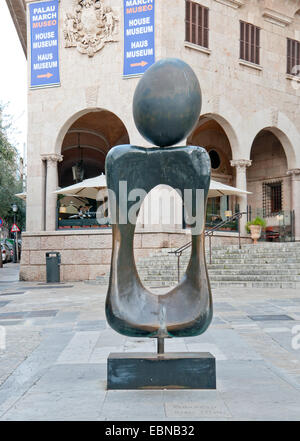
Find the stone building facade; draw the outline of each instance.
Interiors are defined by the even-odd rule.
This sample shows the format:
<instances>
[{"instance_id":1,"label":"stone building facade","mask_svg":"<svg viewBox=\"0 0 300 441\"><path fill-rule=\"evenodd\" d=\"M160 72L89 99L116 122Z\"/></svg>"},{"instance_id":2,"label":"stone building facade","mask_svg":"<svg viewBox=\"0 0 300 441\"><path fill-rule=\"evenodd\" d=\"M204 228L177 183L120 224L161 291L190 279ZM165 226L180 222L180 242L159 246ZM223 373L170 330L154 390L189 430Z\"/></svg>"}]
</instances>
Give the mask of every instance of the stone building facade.
<instances>
[{"instance_id":1,"label":"stone building facade","mask_svg":"<svg viewBox=\"0 0 300 441\"><path fill-rule=\"evenodd\" d=\"M183 0L155 0L155 60L167 57L179 57L192 66L199 79L203 95L203 107L198 125L187 139L187 143L205 147L212 154L213 178L251 192L250 196L231 199L229 209L234 210L234 205L238 202L240 211L246 211L250 205L252 213L263 215L269 226L274 227L284 219L289 225L294 214L294 237L300 241L300 115L298 111L300 102L300 82L297 67L291 72L287 67L289 55L296 66L300 61L300 0L195 0L191 2ZM43 280L45 276L45 250L57 250L62 252L62 272L64 280L92 279L107 270L109 264L110 244L110 231L88 230L57 231L57 196L53 193L57 188L72 184L71 168L78 151L78 135L85 150L85 163L92 177L104 171L105 154L115 145L126 143L148 145L135 128L131 107L134 91L139 78L123 78L123 0L97 0L98 8L103 6L108 13L113 12L112 25L117 27L101 48L91 52L88 40L79 49L69 28L78 5L95 0L59 0L59 39L60 87L28 89L27 218L26 233L23 233L23 250L21 266L21 278L28 280ZM178 225L174 228L141 229L137 238L139 253L143 255L158 248L179 246L187 241L186 233ZM29 0L7 0L19 34L25 41L24 26ZM292 54L287 47L294 43ZM28 43L30 38L27 25Z\"/></svg>"}]
</instances>

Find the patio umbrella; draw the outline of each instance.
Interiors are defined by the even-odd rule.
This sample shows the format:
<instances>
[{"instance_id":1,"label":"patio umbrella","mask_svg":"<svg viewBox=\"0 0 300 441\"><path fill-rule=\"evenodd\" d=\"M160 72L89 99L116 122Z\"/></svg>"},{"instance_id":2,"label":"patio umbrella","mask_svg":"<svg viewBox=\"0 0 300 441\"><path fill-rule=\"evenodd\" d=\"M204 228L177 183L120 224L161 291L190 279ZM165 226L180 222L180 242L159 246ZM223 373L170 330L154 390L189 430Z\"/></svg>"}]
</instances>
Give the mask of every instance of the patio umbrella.
<instances>
[{"instance_id":1,"label":"patio umbrella","mask_svg":"<svg viewBox=\"0 0 300 441\"><path fill-rule=\"evenodd\" d=\"M97 177L88 179L87 179L77 184L72 185L55 191L56 194L64 194L68 195L86 197L95 200L100 190L106 190L106 178L104 174ZM215 197L227 195L244 195L251 194L250 192L233 187L222 183L217 181L211 180L209 192L207 197Z\"/></svg>"},{"instance_id":2,"label":"patio umbrella","mask_svg":"<svg viewBox=\"0 0 300 441\"><path fill-rule=\"evenodd\" d=\"M58 190L53 193L62 194L88 198L92 199L96 199L99 191L104 188L106 188L106 178L104 174L100 174L102 175L96 177L84 180L81 182Z\"/></svg>"},{"instance_id":3,"label":"patio umbrella","mask_svg":"<svg viewBox=\"0 0 300 441\"><path fill-rule=\"evenodd\" d=\"M25 201L26 201L27 195L27 194L28 193L25 192L21 193L15 194L15 196Z\"/></svg>"},{"instance_id":4,"label":"patio umbrella","mask_svg":"<svg viewBox=\"0 0 300 441\"><path fill-rule=\"evenodd\" d=\"M215 197L227 195L238 195L236 196L251 194L250 192L233 187L222 183L217 181L211 180L208 195L208 197Z\"/></svg>"},{"instance_id":5,"label":"patio umbrella","mask_svg":"<svg viewBox=\"0 0 300 441\"><path fill-rule=\"evenodd\" d=\"M69 195L65 196L60 199L60 205L69 206L74 206L75 208L79 208L80 206L88 204L88 199L80 197Z\"/></svg>"}]
</instances>

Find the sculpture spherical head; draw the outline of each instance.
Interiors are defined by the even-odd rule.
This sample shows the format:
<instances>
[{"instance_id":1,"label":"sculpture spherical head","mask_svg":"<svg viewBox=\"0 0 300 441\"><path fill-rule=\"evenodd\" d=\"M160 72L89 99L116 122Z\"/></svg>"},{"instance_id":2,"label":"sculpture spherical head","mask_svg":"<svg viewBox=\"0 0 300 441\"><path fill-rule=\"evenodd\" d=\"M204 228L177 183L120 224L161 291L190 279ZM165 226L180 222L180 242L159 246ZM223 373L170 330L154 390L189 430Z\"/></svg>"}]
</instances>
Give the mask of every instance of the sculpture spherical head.
<instances>
[{"instance_id":1,"label":"sculpture spherical head","mask_svg":"<svg viewBox=\"0 0 300 441\"><path fill-rule=\"evenodd\" d=\"M174 58L167 58L157 62L148 69L139 82L135 91L133 102L133 114L135 123L137 128L143 137L148 141L158 146L170 146L176 144L186 137L191 131L199 119L202 104L201 93L199 82L194 72L190 66L181 60Z\"/></svg>"}]
</instances>

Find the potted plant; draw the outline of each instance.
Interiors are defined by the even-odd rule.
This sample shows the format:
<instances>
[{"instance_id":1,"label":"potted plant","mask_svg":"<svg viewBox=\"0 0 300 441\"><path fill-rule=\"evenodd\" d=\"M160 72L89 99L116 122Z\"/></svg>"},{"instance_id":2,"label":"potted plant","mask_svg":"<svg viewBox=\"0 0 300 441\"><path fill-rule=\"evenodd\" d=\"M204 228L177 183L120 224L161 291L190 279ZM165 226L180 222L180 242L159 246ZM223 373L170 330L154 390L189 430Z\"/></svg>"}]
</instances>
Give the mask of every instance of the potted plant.
<instances>
[{"instance_id":1,"label":"potted plant","mask_svg":"<svg viewBox=\"0 0 300 441\"><path fill-rule=\"evenodd\" d=\"M258 240L261 236L262 229L266 227L266 221L263 219L259 217L256 217L254 220L247 222L246 227L247 232L250 233L251 233L251 237L253 241L254 245L255 243L256 245Z\"/></svg>"}]
</instances>

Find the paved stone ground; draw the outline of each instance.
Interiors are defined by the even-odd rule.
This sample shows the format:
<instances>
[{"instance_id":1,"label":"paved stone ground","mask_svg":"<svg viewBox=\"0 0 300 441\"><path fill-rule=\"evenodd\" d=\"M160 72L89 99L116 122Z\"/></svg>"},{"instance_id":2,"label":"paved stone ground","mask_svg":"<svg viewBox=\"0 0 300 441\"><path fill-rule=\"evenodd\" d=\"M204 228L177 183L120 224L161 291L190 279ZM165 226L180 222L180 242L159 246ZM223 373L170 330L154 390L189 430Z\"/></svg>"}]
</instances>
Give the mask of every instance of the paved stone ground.
<instances>
[{"instance_id":1,"label":"paved stone ground","mask_svg":"<svg viewBox=\"0 0 300 441\"><path fill-rule=\"evenodd\" d=\"M104 307L106 287L89 285L84 283L66 284L55 288L36 283L18 282L18 265L8 264L0 272L0 330L6 333L6 349L0 349L0 420L199 420L300 420L300 350L292 349L292 328L300 324L300 294L297 290L271 289L267 290L239 288L214 290L214 321L208 331L201 337L167 340L166 351L211 351L217 359L217 391L106 391L106 360L109 353L123 351L155 351L155 341L122 337L108 327L105 320Z\"/></svg>"}]
</instances>

